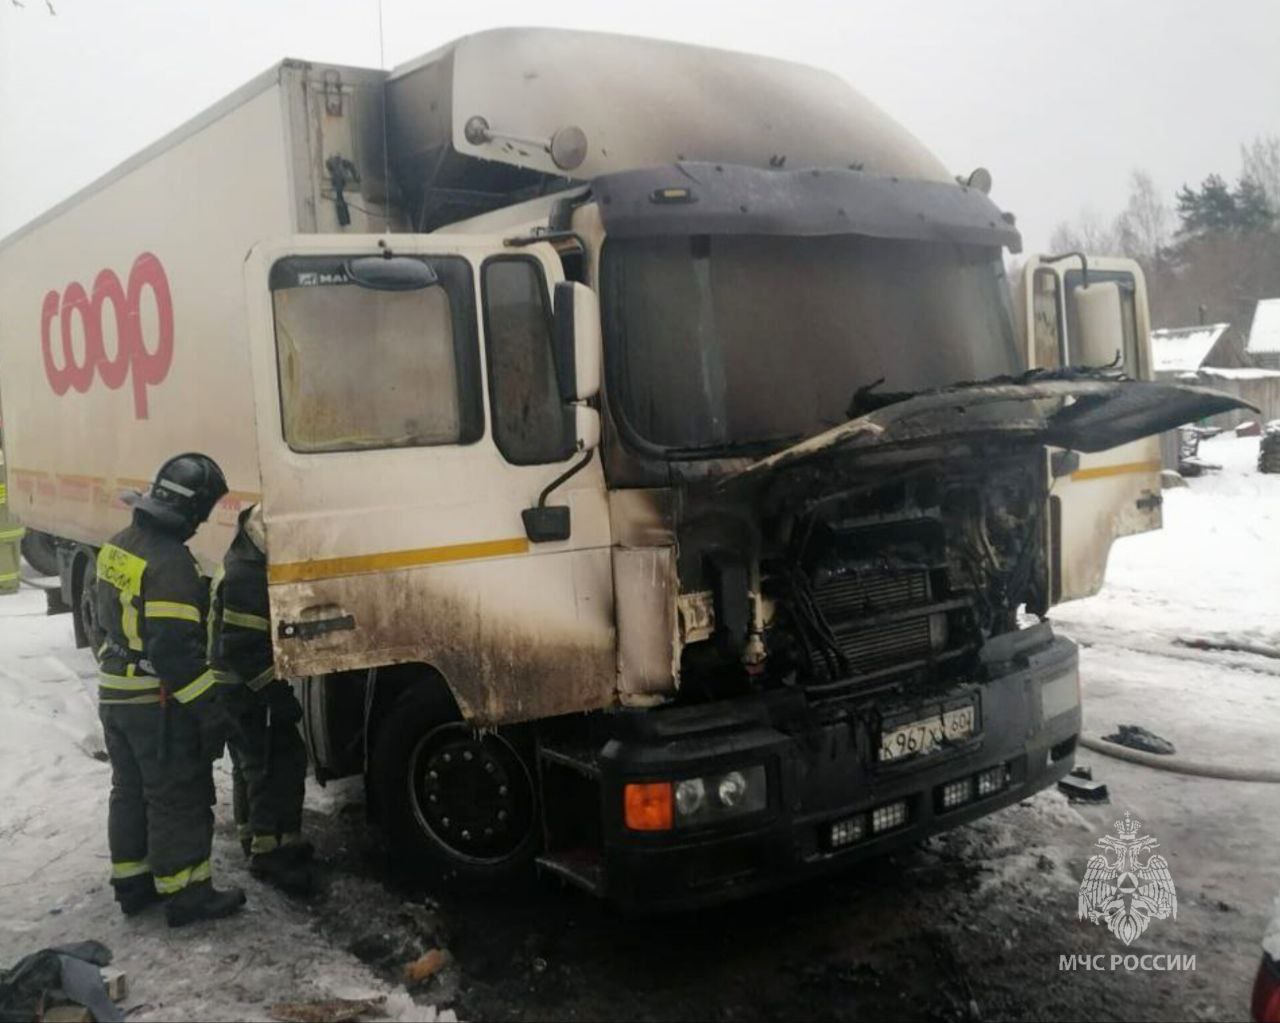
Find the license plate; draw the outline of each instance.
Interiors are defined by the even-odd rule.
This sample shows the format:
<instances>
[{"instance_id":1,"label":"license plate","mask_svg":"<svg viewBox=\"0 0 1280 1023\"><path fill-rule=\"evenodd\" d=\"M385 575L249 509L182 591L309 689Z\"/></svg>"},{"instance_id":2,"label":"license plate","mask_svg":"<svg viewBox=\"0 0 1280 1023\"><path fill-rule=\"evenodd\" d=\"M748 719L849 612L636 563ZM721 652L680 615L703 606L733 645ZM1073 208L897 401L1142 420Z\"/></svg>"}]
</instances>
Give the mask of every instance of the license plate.
<instances>
[{"instance_id":1,"label":"license plate","mask_svg":"<svg viewBox=\"0 0 1280 1023\"><path fill-rule=\"evenodd\" d=\"M886 762L931 751L946 744L966 739L974 735L975 711L973 704L945 711L935 716L918 720L884 731L881 736L879 762Z\"/></svg>"}]
</instances>

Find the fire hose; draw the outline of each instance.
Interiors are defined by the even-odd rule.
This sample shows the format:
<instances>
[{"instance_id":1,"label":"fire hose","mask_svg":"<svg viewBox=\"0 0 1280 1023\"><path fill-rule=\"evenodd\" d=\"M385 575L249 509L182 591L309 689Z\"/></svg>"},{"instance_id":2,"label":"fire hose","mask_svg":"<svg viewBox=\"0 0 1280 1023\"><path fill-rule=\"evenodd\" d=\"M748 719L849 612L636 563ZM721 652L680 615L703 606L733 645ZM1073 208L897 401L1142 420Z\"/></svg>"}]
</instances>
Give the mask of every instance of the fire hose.
<instances>
[{"instance_id":1,"label":"fire hose","mask_svg":"<svg viewBox=\"0 0 1280 1023\"><path fill-rule=\"evenodd\" d=\"M1274 783L1280 784L1280 769L1245 768L1189 760L1180 757L1148 753L1110 742L1098 737L1081 734L1079 744L1085 748L1101 754L1145 766L1180 774L1236 781Z\"/></svg>"}]
</instances>

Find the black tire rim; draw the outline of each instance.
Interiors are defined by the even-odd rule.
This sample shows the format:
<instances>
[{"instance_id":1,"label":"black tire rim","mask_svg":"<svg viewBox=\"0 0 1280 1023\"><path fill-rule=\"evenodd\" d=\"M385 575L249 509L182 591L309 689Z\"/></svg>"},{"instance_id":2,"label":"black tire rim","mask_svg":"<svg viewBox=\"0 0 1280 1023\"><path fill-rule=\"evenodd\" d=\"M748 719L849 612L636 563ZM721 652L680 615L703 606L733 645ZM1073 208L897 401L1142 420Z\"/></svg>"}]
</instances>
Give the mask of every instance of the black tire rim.
<instances>
[{"instance_id":1,"label":"black tire rim","mask_svg":"<svg viewBox=\"0 0 1280 1023\"><path fill-rule=\"evenodd\" d=\"M464 723L451 723L432 730L416 744L409 759L408 782L411 806L419 826L429 839L454 859L469 864L498 865L517 857L526 848L535 824L535 800L531 776L525 761L508 740L494 733L480 733Z\"/></svg>"}]
</instances>

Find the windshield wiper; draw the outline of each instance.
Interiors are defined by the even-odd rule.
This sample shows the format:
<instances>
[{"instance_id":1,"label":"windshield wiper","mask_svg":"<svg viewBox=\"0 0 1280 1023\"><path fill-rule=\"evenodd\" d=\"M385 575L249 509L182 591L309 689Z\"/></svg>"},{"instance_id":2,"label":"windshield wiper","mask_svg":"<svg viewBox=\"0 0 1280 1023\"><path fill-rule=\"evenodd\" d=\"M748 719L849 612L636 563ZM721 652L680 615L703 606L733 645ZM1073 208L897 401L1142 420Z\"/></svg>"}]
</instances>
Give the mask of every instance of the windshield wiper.
<instances>
[{"instance_id":1,"label":"windshield wiper","mask_svg":"<svg viewBox=\"0 0 1280 1023\"><path fill-rule=\"evenodd\" d=\"M867 413L914 396L915 392L882 392L875 394L870 393L886 381L882 377L872 382L859 387L854 391L846 410L846 419L855 419Z\"/></svg>"}]
</instances>

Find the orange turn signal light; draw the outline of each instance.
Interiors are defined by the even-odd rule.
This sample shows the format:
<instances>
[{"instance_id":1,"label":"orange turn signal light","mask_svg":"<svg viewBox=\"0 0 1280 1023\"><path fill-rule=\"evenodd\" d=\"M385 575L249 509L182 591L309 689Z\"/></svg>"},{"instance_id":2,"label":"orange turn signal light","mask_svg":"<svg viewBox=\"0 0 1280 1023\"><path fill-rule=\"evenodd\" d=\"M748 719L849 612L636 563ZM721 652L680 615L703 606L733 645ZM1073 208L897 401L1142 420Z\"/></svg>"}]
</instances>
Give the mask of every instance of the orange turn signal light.
<instances>
[{"instance_id":1,"label":"orange turn signal light","mask_svg":"<svg viewBox=\"0 0 1280 1023\"><path fill-rule=\"evenodd\" d=\"M651 783L629 783L625 785L624 792L625 822L628 829L639 831L662 831L671 830L673 826L673 785L669 782Z\"/></svg>"}]
</instances>

